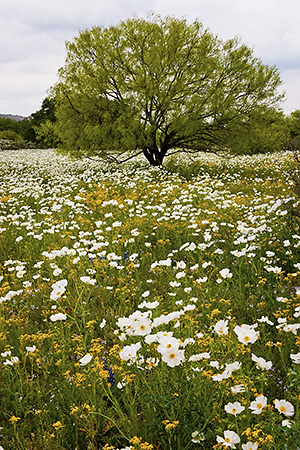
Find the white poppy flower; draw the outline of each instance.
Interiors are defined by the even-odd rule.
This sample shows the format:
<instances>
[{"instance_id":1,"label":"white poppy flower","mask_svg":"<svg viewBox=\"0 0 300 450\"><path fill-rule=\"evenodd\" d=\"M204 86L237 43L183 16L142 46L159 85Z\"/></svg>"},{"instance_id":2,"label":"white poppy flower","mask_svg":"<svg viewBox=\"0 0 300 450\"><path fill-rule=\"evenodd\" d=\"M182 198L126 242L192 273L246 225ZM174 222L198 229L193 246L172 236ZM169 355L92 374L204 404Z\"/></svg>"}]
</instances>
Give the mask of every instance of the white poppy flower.
<instances>
[{"instance_id":1,"label":"white poppy flower","mask_svg":"<svg viewBox=\"0 0 300 450\"><path fill-rule=\"evenodd\" d=\"M82 357L79 361L80 365L83 366L87 365L92 359L94 357L90 354L86 354L86 355Z\"/></svg>"}]
</instances>

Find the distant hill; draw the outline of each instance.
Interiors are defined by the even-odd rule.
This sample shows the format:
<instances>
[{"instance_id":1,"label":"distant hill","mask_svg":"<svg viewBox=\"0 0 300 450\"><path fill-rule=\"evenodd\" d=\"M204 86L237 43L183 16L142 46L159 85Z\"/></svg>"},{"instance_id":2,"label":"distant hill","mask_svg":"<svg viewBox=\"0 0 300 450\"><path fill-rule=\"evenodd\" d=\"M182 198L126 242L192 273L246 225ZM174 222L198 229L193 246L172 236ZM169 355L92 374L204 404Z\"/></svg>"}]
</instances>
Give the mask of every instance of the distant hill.
<instances>
[{"instance_id":1,"label":"distant hill","mask_svg":"<svg viewBox=\"0 0 300 450\"><path fill-rule=\"evenodd\" d=\"M11 119L16 121L20 121L26 118L26 117L18 115L6 114L0 114L0 118L6 118Z\"/></svg>"}]
</instances>

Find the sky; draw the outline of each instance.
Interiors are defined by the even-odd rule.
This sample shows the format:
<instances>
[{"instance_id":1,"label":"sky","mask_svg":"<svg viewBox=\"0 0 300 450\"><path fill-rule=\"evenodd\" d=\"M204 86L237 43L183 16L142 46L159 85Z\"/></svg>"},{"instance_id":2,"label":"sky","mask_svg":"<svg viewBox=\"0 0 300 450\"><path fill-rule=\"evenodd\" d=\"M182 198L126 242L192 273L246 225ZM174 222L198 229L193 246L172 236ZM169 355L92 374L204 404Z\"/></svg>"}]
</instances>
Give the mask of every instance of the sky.
<instances>
[{"instance_id":1,"label":"sky","mask_svg":"<svg viewBox=\"0 0 300 450\"><path fill-rule=\"evenodd\" d=\"M0 113L27 116L40 109L42 101L47 95L48 89L57 82L58 69L63 66L66 58L65 43L72 40L81 30L97 26L109 27L129 18L134 14L145 18L150 11L163 16L170 15L180 18L184 17L190 22L197 18L204 26L224 40L239 36L242 43L254 49L254 55L264 63L278 68L283 82L281 89L286 92L286 101L281 105L286 114L300 108L300 0L1 0L0 27Z\"/></svg>"}]
</instances>

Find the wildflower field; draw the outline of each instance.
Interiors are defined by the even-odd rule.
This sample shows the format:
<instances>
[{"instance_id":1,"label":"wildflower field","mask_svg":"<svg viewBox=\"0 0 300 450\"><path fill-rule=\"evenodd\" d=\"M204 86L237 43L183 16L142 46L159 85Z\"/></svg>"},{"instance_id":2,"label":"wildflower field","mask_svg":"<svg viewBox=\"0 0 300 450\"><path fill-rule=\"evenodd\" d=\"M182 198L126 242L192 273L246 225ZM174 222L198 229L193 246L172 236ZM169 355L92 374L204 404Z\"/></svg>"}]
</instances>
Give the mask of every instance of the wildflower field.
<instances>
[{"instance_id":1,"label":"wildflower field","mask_svg":"<svg viewBox=\"0 0 300 450\"><path fill-rule=\"evenodd\" d=\"M290 152L233 158L204 155L193 161L184 158L168 161L166 171L146 166L144 160L131 161L121 167L90 160L77 161L48 150L1 151L0 161L0 446L5 450L85 450L113 450L257 449L300 450L300 230L296 219L289 211L293 198L289 172L294 163Z\"/></svg>"}]
</instances>

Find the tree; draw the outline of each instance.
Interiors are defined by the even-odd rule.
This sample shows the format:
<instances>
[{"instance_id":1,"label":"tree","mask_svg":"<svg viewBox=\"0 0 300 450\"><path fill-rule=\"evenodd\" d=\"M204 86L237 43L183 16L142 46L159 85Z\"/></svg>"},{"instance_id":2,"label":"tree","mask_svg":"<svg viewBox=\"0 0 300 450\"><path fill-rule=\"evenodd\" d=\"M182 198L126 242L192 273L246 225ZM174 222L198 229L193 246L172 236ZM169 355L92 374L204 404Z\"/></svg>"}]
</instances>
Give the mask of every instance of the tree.
<instances>
[{"instance_id":1,"label":"tree","mask_svg":"<svg viewBox=\"0 0 300 450\"><path fill-rule=\"evenodd\" d=\"M55 146L58 142L57 138L54 134L53 130L56 119L55 114L55 101L49 97L47 97L42 100L41 108L30 116L30 126L31 140L37 143L43 147L51 147Z\"/></svg>"},{"instance_id":2,"label":"tree","mask_svg":"<svg viewBox=\"0 0 300 450\"><path fill-rule=\"evenodd\" d=\"M288 138L288 148L295 151L299 151L300 149L300 110L294 110L286 119L286 123Z\"/></svg>"},{"instance_id":3,"label":"tree","mask_svg":"<svg viewBox=\"0 0 300 450\"><path fill-rule=\"evenodd\" d=\"M232 131L228 140L228 146L234 154L251 154L264 153L278 151L286 147L287 138L286 123L286 119L282 111L277 111L276 109L268 108L264 111L261 107L258 112L255 110L247 117Z\"/></svg>"},{"instance_id":4,"label":"tree","mask_svg":"<svg viewBox=\"0 0 300 450\"><path fill-rule=\"evenodd\" d=\"M283 97L277 90L282 81L276 68L265 65L253 55L253 51L236 38L224 42L210 32L197 20L190 25L183 19L151 15L146 19L134 17L109 28L97 27L81 31L72 41L66 44L67 54L65 64L59 71L59 80L52 90L52 96L55 100L57 121L56 130L64 148L71 149L79 154L108 156L119 161L123 152L130 150L133 156L142 152L153 166L162 165L164 157L178 151L195 152L228 148L235 132L248 126L254 116L256 120L269 109L276 110Z\"/></svg>"}]
</instances>

